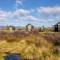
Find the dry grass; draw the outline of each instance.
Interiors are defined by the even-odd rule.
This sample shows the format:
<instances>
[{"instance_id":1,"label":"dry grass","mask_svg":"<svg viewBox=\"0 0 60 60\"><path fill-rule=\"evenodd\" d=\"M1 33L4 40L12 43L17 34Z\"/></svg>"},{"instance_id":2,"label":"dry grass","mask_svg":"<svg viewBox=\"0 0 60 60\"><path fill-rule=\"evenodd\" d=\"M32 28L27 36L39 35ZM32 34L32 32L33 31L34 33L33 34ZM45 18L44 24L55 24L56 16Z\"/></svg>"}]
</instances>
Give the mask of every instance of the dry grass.
<instances>
[{"instance_id":1,"label":"dry grass","mask_svg":"<svg viewBox=\"0 0 60 60\"><path fill-rule=\"evenodd\" d=\"M60 36L59 38L60 34L60 33L50 33L52 32L48 33L44 33L40 32L42 33L36 32L29 33L23 32L18 32L12 33L4 32L0 32L0 52L1 60L3 59L2 56L3 56L7 53L4 52L14 53L18 53L21 54L21 58L24 60L60 60L60 52L58 47L58 50L56 46L53 45L55 44L50 41L59 40L60 42Z\"/></svg>"}]
</instances>

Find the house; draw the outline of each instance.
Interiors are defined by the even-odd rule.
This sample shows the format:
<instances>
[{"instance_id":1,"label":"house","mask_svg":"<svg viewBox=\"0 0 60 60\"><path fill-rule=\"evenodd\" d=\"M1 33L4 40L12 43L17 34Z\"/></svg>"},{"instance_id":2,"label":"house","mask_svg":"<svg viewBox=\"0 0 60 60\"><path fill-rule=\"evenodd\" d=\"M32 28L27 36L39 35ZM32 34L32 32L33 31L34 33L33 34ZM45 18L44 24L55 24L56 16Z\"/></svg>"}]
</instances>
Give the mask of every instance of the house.
<instances>
[{"instance_id":1,"label":"house","mask_svg":"<svg viewBox=\"0 0 60 60\"><path fill-rule=\"evenodd\" d=\"M29 24L27 25L26 26L26 31L30 32L33 31L34 27L33 25Z\"/></svg>"},{"instance_id":2,"label":"house","mask_svg":"<svg viewBox=\"0 0 60 60\"><path fill-rule=\"evenodd\" d=\"M14 26L8 26L7 29L11 32L15 32L15 30L16 30Z\"/></svg>"},{"instance_id":3,"label":"house","mask_svg":"<svg viewBox=\"0 0 60 60\"><path fill-rule=\"evenodd\" d=\"M58 22L58 23L54 25L54 31L56 32L60 32L60 22Z\"/></svg>"}]
</instances>

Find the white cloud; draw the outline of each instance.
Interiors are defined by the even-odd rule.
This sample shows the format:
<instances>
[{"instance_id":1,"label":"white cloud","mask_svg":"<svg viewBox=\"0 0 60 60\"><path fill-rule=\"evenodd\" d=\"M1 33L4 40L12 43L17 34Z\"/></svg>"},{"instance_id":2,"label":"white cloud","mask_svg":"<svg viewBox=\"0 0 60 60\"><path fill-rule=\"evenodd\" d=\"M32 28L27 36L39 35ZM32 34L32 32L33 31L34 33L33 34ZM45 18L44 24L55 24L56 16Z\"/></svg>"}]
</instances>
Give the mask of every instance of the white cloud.
<instances>
[{"instance_id":1,"label":"white cloud","mask_svg":"<svg viewBox=\"0 0 60 60\"><path fill-rule=\"evenodd\" d=\"M13 12L9 11L0 10L0 21L3 20L10 20L10 18L13 20L19 20L17 21L24 20L28 20L35 21L39 19L37 18L36 17L31 15L31 11L23 9L18 9L14 11Z\"/></svg>"},{"instance_id":2,"label":"white cloud","mask_svg":"<svg viewBox=\"0 0 60 60\"><path fill-rule=\"evenodd\" d=\"M16 0L16 3L22 4L22 0Z\"/></svg>"},{"instance_id":3,"label":"white cloud","mask_svg":"<svg viewBox=\"0 0 60 60\"><path fill-rule=\"evenodd\" d=\"M18 9L13 11L13 12L12 11L4 11L4 10L0 9L0 21L2 20L4 22L3 20L7 20L8 21L11 20L12 24L14 21L18 21L18 24L20 21L23 21L23 24L26 21L26 22L30 22L30 19L32 24L35 24L36 25L36 24L41 24L41 25L45 23L47 24L48 23L48 24L53 24L54 22L58 22L60 20L60 7L39 7L39 8L37 8L37 11L34 9L27 10L27 9ZM49 15L49 16L46 16L46 15ZM12 22L12 20L15 20ZM39 12L37 13L37 12ZM41 14L43 14L41 15ZM55 15L57 15L55 16ZM37 14L37 15L36 14ZM43 16L44 15L44 16ZM53 15L54 15L54 16Z\"/></svg>"},{"instance_id":4,"label":"white cloud","mask_svg":"<svg viewBox=\"0 0 60 60\"><path fill-rule=\"evenodd\" d=\"M17 16L24 16L30 13L30 11L23 9L16 9L18 10L14 11L14 14Z\"/></svg>"},{"instance_id":5,"label":"white cloud","mask_svg":"<svg viewBox=\"0 0 60 60\"><path fill-rule=\"evenodd\" d=\"M49 24L53 22L53 24L58 22L59 20L60 22L60 6L55 6L53 7L39 7L37 8L37 12L38 16L42 17L44 23L44 21L45 21L49 23Z\"/></svg>"},{"instance_id":6,"label":"white cloud","mask_svg":"<svg viewBox=\"0 0 60 60\"><path fill-rule=\"evenodd\" d=\"M0 21L3 20L7 20L7 19L11 14L11 12L3 11L5 10L0 10Z\"/></svg>"},{"instance_id":7,"label":"white cloud","mask_svg":"<svg viewBox=\"0 0 60 60\"><path fill-rule=\"evenodd\" d=\"M17 9L19 5L23 5L22 1L24 0L16 0L16 7Z\"/></svg>"},{"instance_id":8,"label":"white cloud","mask_svg":"<svg viewBox=\"0 0 60 60\"><path fill-rule=\"evenodd\" d=\"M26 17L27 16L30 14L30 11L23 9L16 9L18 10L14 11L12 17L19 21L24 19L25 21Z\"/></svg>"},{"instance_id":9,"label":"white cloud","mask_svg":"<svg viewBox=\"0 0 60 60\"><path fill-rule=\"evenodd\" d=\"M42 14L56 14L54 15L59 14L60 14L60 6L57 6L53 7L41 7L37 8L37 11Z\"/></svg>"},{"instance_id":10,"label":"white cloud","mask_svg":"<svg viewBox=\"0 0 60 60\"><path fill-rule=\"evenodd\" d=\"M37 21L39 19L34 16L27 16L26 18L33 21Z\"/></svg>"}]
</instances>

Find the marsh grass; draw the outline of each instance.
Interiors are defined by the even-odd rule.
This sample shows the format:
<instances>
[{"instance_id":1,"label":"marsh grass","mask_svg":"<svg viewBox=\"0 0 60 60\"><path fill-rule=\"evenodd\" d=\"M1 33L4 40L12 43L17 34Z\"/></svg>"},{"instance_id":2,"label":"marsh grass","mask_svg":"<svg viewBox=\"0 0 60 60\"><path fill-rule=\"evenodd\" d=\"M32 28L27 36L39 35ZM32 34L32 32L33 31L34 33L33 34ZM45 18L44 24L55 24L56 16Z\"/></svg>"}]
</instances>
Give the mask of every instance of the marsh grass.
<instances>
[{"instance_id":1,"label":"marsh grass","mask_svg":"<svg viewBox=\"0 0 60 60\"><path fill-rule=\"evenodd\" d=\"M0 53L1 51L0 56L0 60L3 60L3 57L5 54L5 52L14 53L19 53L21 56L22 60L60 60L60 54L59 47L56 51L56 45L55 47L54 43L50 42L53 41L54 41L55 38L55 40L59 39L60 40L59 38L60 34L58 33L54 34L56 33L39 33L41 32L37 33L38 32L34 33L35 32L29 33L22 32L16 33L18 32L13 33L9 33L3 32L5 33L0 33ZM51 41L50 40L51 38ZM3 56L2 55L3 53Z\"/></svg>"}]
</instances>

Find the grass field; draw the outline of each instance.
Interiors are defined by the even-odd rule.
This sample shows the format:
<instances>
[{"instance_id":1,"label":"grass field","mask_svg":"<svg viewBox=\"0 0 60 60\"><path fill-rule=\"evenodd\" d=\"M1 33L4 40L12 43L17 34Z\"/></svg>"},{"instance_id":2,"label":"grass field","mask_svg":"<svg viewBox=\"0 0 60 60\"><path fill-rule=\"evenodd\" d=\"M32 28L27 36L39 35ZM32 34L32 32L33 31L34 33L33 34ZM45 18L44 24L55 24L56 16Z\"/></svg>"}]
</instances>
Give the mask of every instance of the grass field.
<instances>
[{"instance_id":1,"label":"grass field","mask_svg":"<svg viewBox=\"0 0 60 60\"><path fill-rule=\"evenodd\" d=\"M60 60L60 33L56 32L47 32L49 33L45 32L29 32L31 33L25 32L16 32L12 33L6 32L0 32L0 60L4 60L4 57L2 56L4 56L8 53L19 53L22 59L23 60Z\"/></svg>"}]
</instances>

